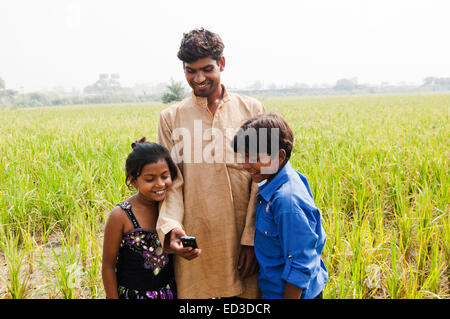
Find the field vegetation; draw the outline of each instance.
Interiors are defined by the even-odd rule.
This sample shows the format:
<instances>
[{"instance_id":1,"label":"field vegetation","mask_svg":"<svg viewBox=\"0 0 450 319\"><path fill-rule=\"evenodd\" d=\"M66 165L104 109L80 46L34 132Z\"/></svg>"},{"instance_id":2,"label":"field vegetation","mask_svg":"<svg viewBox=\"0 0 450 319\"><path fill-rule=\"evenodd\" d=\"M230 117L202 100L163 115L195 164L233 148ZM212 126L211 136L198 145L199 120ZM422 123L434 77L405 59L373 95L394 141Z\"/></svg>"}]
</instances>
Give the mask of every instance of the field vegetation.
<instances>
[{"instance_id":1,"label":"field vegetation","mask_svg":"<svg viewBox=\"0 0 450 319\"><path fill-rule=\"evenodd\" d=\"M329 282L324 292L324 298L449 298L448 270L450 234L449 218L450 94L424 94L420 95L382 95L358 96L282 98L262 98L266 110L282 113L293 128L296 140L291 164L308 178L316 203L323 215L323 224L328 238L322 255L330 274ZM110 209L133 192L125 186L124 164L131 142L142 136L155 141L159 112L168 105L155 102L151 104L100 105L2 109L0 115L0 298L104 298L101 276L101 263L103 228Z\"/></svg>"}]
</instances>

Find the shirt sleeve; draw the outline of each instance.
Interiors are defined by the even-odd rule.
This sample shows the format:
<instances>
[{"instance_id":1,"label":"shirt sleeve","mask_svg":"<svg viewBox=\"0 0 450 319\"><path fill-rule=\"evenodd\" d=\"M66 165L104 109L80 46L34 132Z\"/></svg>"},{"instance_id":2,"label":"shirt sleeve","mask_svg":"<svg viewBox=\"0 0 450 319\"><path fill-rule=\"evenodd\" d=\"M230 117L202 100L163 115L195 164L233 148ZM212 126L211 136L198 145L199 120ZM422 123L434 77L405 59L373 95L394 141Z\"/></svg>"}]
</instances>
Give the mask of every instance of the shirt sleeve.
<instances>
[{"instance_id":1,"label":"shirt sleeve","mask_svg":"<svg viewBox=\"0 0 450 319\"><path fill-rule=\"evenodd\" d=\"M250 196L246 216L244 229L241 238L240 244L248 246L254 246L255 227L256 219L256 212L257 202L258 188L257 184L252 182L251 185ZM266 112L264 107L262 103L258 100L254 99L256 107L255 108L254 115L262 114Z\"/></svg>"},{"instance_id":2,"label":"shirt sleeve","mask_svg":"<svg viewBox=\"0 0 450 319\"><path fill-rule=\"evenodd\" d=\"M162 247L166 247L164 245L165 235L173 229L178 228L184 229L182 223L184 214L183 187L184 181L178 164L176 164L178 174L177 177L173 182L171 188L167 191L165 199L159 204L159 214L156 227ZM171 152L174 145L171 137L172 131L162 111L160 117L158 124L158 143L166 147ZM176 159L173 160L177 162Z\"/></svg>"},{"instance_id":3,"label":"shirt sleeve","mask_svg":"<svg viewBox=\"0 0 450 319\"><path fill-rule=\"evenodd\" d=\"M259 108L258 113L257 111L258 115L266 113L266 111L262 103L258 100Z\"/></svg>"},{"instance_id":4,"label":"shirt sleeve","mask_svg":"<svg viewBox=\"0 0 450 319\"><path fill-rule=\"evenodd\" d=\"M241 245L254 246L255 227L256 219L256 211L257 201L258 187L256 183L251 183L251 188L249 201L246 216L244 229L242 234L240 243Z\"/></svg>"},{"instance_id":5,"label":"shirt sleeve","mask_svg":"<svg viewBox=\"0 0 450 319\"><path fill-rule=\"evenodd\" d=\"M312 277L316 268L317 261L320 257L315 249L317 241L319 237L314 230L313 220L309 219L302 208L295 205L291 205L291 210L287 212L283 212L278 215L278 229L282 247L282 251L285 262L285 266L282 275L282 279L304 290L308 289Z\"/></svg>"}]
</instances>

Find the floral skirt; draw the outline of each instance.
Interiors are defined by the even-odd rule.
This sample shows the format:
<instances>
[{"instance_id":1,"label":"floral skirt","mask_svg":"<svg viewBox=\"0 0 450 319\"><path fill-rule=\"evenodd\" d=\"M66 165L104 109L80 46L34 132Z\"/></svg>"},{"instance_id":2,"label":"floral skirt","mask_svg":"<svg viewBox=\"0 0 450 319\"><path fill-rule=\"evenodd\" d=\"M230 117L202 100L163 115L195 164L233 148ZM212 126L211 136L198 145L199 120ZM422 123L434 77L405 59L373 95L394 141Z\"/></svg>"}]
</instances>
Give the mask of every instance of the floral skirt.
<instances>
[{"instance_id":1,"label":"floral skirt","mask_svg":"<svg viewBox=\"0 0 450 319\"><path fill-rule=\"evenodd\" d=\"M118 291L119 299L175 299L176 297L171 286L168 284L159 290L149 291L139 291L121 286L118 287Z\"/></svg>"}]
</instances>

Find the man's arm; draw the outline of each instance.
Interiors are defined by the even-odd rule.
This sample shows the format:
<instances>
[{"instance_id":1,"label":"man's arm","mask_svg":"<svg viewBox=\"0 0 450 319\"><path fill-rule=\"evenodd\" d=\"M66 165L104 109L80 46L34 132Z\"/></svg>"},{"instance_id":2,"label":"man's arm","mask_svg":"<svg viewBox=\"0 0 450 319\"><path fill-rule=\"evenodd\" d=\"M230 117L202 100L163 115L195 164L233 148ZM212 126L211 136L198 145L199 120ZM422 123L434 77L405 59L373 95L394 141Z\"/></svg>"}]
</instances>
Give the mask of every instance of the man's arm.
<instances>
[{"instance_id":1,"label":"man's arm","mask_svg":"<svg viewBox=\"0 0 450 319\"><path fill-rule=\"evenodd\" d=\"M240 242L241 245L250 246L254 246L255 225L256 219L256 208L257 204L256 199L258 192L258 187L256 183L251 183L251 188L249 201L246 214L244 230L243 231Z\"/></svg>"},{"instance_id":2,"label":"man's arm","mask_svg":"<svg viewBox=\"0 0 450 319\"><path fill-rule=\"evenodd\" d=\"M201 249L184 248L179 237L187 235L185 234L182 224L184 213L183 188L184 180L178 165L180 162L178 158L172 158L176 163L177 173L177 177L173 182L171 187L167 192L165 199L159 204L159 214L156 227L161 244L167 252L175 253L189 260L195 258L201 253ZM158 124L158 143L166 147L171 153L173 146L171 126L168 121L162 112Z\"/></svg>"},{"instance_id":3,"label":"man's arm","mask_svg":"<svg viewBox=\"0 0 450 319\"><path fill-rule=\"evenodd\" d=\"M177 178L173 182L171 188L167 191L165 199L159 204L159 214L156 227L161 244L165 249L169 249L169 245L164 243L166 236L172 229L177 228L183 230L182 221L184 216L183 187L184 182L183 177L179 168L177 159L173 158L176 163L177 173ZM172 134L172 128L170 123L165 117L165 113L161 112L158 124L158 132L157 137L158 143L166 147L171 152L173 147Z\"/></svg>"},{"instance_id":4,"label":"man's arm","mask_svg":"<svg viewBox=\"0 0 450 319\"><path fill-rule=\"evenodd\" d=\"M254 251L255 221L256 223L256 212L258 188L257 184L251 182L250 196L245 221L244 229L240 241L241 247L238 264L238 268L241 278L245 278L258 272L259 266ZM265 113L265 109L260 101L254 100L256 104L254 116Z\"/></svg>"},{"instance_id":5,"label":"man's arm","mask_svg":"<svg viewBox=\"0 0 450 319\"><path fill-rule=\"evenodd\" d=\"M257 184L251 182L251 189L249 202L246 216L244 229L241 238L241 249L239 257L238 265L238 269L242 278L245 278L254 274L258 271L259 267L254 251L254 236L255 232L256 210L256 197L258 193L258 189Z\"/></svg>"}]
</instances>

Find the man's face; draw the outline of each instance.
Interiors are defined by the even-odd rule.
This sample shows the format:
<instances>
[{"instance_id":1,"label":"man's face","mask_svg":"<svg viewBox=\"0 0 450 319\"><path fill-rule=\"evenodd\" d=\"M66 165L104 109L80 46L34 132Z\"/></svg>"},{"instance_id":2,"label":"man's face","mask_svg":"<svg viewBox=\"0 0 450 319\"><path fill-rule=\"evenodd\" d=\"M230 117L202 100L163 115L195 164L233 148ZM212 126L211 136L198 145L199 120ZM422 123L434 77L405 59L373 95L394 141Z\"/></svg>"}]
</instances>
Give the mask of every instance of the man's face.
<instances>
[{"instance_id":1,"label":"man's face","mask_svg":"<svg viewBox=\"0 0 450 319\"><path fill-rule=\"evenodd\" d=\"M217 61L210 57L206 57L191 63L187 63L183 62L183 66L187 82L194 91L194 95L202 97L208 97L212 93L219 87L220 83L220 74L223 70L225 65L225 60L223 56L217 65Z\"/></svg>"}]
</instances>

